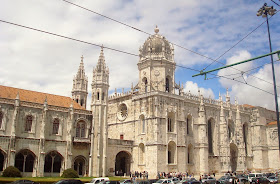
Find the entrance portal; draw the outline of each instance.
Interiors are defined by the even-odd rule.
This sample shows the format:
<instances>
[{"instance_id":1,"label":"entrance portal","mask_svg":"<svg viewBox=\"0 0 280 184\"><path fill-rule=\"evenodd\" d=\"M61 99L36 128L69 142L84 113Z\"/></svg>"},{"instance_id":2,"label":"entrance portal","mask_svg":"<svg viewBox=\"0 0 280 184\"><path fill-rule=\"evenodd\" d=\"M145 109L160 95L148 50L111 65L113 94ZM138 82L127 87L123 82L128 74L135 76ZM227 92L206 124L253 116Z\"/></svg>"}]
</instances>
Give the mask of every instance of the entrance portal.
<instances>
[{"instance_id":1,"label":"entrance portal","mask_svg":"<svg viewBox=\"0 0 280 184\"><path fill-rule=\"evenodd\" d=\"M115 175L118 176L124 176L125 173L126 177L130 172L130 168L131 158L130 154L124 151L119 152L116 156L115 165Z\"/></svg>"},{"instance_id":2,"label":"entrance portal","mask_svg":"<svg viewBox=\"0 0 280 184\"><path fill-rule=\"evenodd\" d=\"M230 163L231 169L233 172L236 171L237 167L238 149L237 146L235 144L231 143L230 146Z\"/></svg>"}]
</instances>

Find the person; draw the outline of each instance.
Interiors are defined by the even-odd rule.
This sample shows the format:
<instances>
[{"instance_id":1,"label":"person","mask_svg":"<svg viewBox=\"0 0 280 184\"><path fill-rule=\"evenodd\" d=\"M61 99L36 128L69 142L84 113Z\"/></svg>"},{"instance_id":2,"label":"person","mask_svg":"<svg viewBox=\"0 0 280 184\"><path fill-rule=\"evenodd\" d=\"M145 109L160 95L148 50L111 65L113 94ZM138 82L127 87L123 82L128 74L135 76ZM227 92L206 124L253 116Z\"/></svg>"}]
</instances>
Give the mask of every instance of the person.
<instances>
[{"instance_id":1,"label":"person","mask_svg":"<svg viewBox=\"0 0 280 184\"><path fill-rule=\"evenodd\" d=\"M199 180L201 183L202 179L201 174Z\"/></svg>"},{"instance_id":2,"label":"person","mask_svg":"<svg viewBox=\"0 0 280 184\"><path fill-rule=\"evenodd\" d=\"M214 178L215 177L215 173L213 173Z\"/></svg>"}]
</instances>

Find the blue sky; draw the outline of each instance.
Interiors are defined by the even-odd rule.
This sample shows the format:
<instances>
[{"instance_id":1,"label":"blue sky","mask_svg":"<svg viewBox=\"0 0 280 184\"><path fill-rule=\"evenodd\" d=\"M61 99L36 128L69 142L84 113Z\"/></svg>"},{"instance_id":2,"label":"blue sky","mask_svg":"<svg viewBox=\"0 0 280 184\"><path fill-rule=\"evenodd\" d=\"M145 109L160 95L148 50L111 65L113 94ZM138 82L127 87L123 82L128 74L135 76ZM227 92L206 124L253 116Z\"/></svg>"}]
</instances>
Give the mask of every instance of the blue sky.
<instances>
[{"instance_id":1,"label":"blue sky","mask_svg":"<svg viewBox=\"0 0 280 184\"><path fill-rule=\"evenodd\" d=\"M220 0L202 1L193 0L183 1L177 0L167 1L157 0L152 2L148 0L134 1L98 0L94 1L86 0L82 1L74 0L72 2L120 21L152 34L156 24L160 29L159 34L165 36L167 40L211 58L216 59L227 50L262 23L266 19L256 16L257 11L265 2L279 10L280 8L271 1L250 1L246 0L224 1ZM66 96L71 95L73 77L76 73L80 62L80 56L84 56L85 69L89 80L89 94L91 91L90 86L92 79L92 71L97 62L100 51L100 48L36 32L0 22L0 85L10 86ZM12 1L4 0L0 9L0 19L67 36L137 54L139 53L139 48L149 36L147 35L69 4L61 0L16 0ZM193 71L177 67L176 72L176 82L184 83L185 91L196 93L200 89L204 96L217 99L220 91L224 99L226 88L228 88L233 103L235 96L240 104L248 104L261 106L271 109L275 109L273 96L251 87L231 80L216 78L207 81L202 77L192 78ZM110 72L110 94L117 88L120 92L123 87L128 91L133 81L134 85L138 83L138 74L137 63L140 58L104 49L104 53ZM218 60L223 63L231 63L268 53L269 49L266 24L264 24ZM230 76L273 93L272 85L255 78L258 77L272 83L270 64L248 73L244 74L244 78L238 78L241 74ZM175 62L179 65L201 70L213 61L200 56L175 46ZM273 51L280 50L280 12L269 20L270 26ZM239 70L246 71L270 62L269 57L239 66ZM280 62L275 62L275 68L278 86L280 86ZM217 74L225 75L237 73L234 69L225 69ZM222 66L221 64L214 63L206 69L212 69ZM280 0L274 0L279 4Z\"/></svg>"}]
</instances>

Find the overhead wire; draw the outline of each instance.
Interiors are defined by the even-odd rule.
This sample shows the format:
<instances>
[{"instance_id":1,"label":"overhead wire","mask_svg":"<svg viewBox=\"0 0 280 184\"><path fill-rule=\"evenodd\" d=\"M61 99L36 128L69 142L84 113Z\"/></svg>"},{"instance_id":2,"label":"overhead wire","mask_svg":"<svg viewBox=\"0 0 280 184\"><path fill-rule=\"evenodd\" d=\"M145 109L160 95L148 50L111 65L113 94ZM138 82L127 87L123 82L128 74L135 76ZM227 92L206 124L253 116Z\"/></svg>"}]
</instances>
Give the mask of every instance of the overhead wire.
<instances>
[{"instance_id":1,"label":"overhead wire","mask_svg":"<svg viewBox=\"0 0 280 184\"><path fill-rule=\"evenodd\" d=\"M93 43L85 41L70 37L54 33L42 30L35 28L14 23L0 19L0 22L6 23L12 25L24 28L39 32L51 35L58 37L59 37L83 43L95 46L101 47L118 52L138 57L138 55L128 52L117 49L116 49L109 47ZM242 83L250 86L256 89L258 89L269 94L275 95L274 94L270 92L255 86L245 83L241 81L235 80L236 82ZM182 66L175 64L175 65L179 67L188 69L190 70L199 72L199 70L183 66ZM224 76L220 76L215 74L211 74L209 75L213 75L224 78L231 80L234 80Z\"/></svg>"},{"instance_id":2,"label":"overhead wire","mask_svg":"<svg viewBox=\"0 0 280 184\"><path fill-rule=\"evenodd\" d=\"M178 47L193 53L210 60L212 60L212 62L202 70L202 71L209 67L210 66L215 62L225 65L223 62L218 61L218 60L236 46L250 35L265 23L267 21L263 21L263 22L244 37L231 47L227 50L221 55L216 59L214 59L210 57L204 55L192 50L179 45L175 43L171 42L170 43ZM107 16L79 5L74 3L67 0L61 0L67 3L85 10L103 17L118 23L133 29L151 36L153 34L151 34L147 32L130 25L127 24L120 21ZM230 67L241 72L241 73L245 73L244 72L234 67ZM255 78L257 78L271 84L271 83L265 80L258 77ZM277 12L274 14L277 14L278 10ZM272 16L269 18L270 19Z\"/></svg>"}]
</instances>

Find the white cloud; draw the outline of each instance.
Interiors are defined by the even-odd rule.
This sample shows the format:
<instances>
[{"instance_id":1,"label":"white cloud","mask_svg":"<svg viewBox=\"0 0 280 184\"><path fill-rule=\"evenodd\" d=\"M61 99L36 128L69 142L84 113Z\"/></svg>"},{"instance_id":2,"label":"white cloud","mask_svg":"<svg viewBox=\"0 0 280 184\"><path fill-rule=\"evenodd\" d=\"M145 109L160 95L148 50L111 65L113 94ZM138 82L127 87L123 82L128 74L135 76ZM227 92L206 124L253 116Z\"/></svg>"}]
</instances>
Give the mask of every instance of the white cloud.
<instances>
[{"instance_id":1,"label":"white cloud","mask_svg":"<svg viewBox=\"0 0 280 184\"><path fill-rule=\"evenodd\" d=\"M198 95L198 91L200 90L200 95L201 93L204 97L205 98L211 97L213 100L215 96L212 90L213 89L207 88L209 89L203 88L198 87L198 84L196 83L191 82L193 81L188 81L185 83L184 92L190 92L192 94Z\"/></svg>"},{"instance_id":2,"label":"white cloud","mask_svg":"<svg viewBox=\"0 0 280 184\"><path fill-rule=\"evenodd\" d=\"M151 4L149 0L133 1L116 1L112 0L104 1L99 0L93 1L86 0L82 1L72 1L87 8L111 17L145 31L152 33L155 25L159 26L160 34L164 35L167 39L184 47L198 52L210 57L216 58L263 21L254 14L261 5L257 2L216 0L202 3L196 0L182 1L178 0L170 1L155 1ZM72 80L78 69L81 55L84 55L85 70L89 80L89 94L91 90L92 71L97 62L100 51L98 47L64 39L3 23L0 23L0 85L5 85L60 95L71 96ZM47 1L41 0L31 0L27 2L22 0L4 1L0 7L0 15L1 19L75 38L89 42L99 44L137 54L139 48L149 36L147 35L66 3L62 1L52 0ZM104 53L110 72L110 90L117 88L129 88L132 82L136 85L138 78L137 57L115 52L105 49ZM265 35L266 27L261 27L231 51L246 50L251 53L256 52L264 53L263 48L267 41ZM200 70L211 61L175 46L175 62L181 65L193 67ZM279 19L270 18L273 44L273 48L279 47L280 40ZM176 79L185 82L186 78ZM227 86L225 82L222 86Z\"/></svg>"},{"instance_id":3,"label":"white cloud","mask_svg":"<svg viewBox=\"0 0 280 184\"><path fill-rule=\"evenodd\" d=\"M231 88L233 84L237 83L233 80L226 79L229 78L237 78L238 76L238 80L242 80L244 82L247 78L247 74L243 74L243 75L244 79L243 78L241 76L241 71L245 71L244 72L249 70L252 69L253 65L252 62L249 62L245 63L231 67L225 69L219 70L218 75L228 77L226 78L220 77L220 79L219 80L223 87L227 88ZM234 55L226 60L226 65L234 64L235 63L246 60L251 58L251 54L247 51L245 50L241 50L243 51L239 51ZM232 75L235 74L237 75Z\"/></svg>"}]
</instances>

